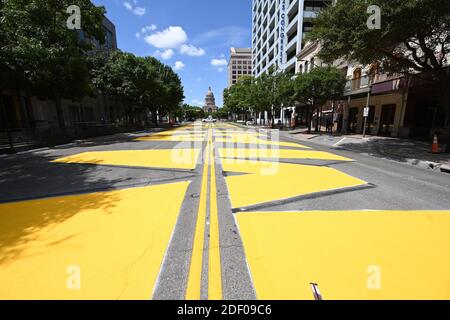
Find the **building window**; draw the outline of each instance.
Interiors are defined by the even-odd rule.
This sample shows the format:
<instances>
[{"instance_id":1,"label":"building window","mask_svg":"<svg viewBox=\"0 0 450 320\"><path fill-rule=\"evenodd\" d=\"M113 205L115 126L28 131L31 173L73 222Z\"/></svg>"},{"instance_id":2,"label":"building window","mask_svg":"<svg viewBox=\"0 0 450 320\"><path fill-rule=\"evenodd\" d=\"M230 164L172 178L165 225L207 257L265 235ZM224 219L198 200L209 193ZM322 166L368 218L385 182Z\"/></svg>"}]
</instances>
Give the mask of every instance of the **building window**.
<instances>
[{"instance_id":1,"label":"building window","mask_svg":"<svg viewBox=\"0 0 450 320\"><path fill-rule=\"evenodd\" d=\"M361 68L356 68L353 73L353 84L352 89L355 90L359 89L361 86L361 78L362 72Z\"/></svg>"},{"instance_id":2,"label":"building window","mask_svg":"<svg viewBox=\"0 0 450 320\"><path fill-rule=\"evenodd\" d=\"M375 62L370 65L369 71L369 75L371 83L373 83L377 78L377 77L379 74L380 63L379 62Z\"/></svg>"}]
</instances>

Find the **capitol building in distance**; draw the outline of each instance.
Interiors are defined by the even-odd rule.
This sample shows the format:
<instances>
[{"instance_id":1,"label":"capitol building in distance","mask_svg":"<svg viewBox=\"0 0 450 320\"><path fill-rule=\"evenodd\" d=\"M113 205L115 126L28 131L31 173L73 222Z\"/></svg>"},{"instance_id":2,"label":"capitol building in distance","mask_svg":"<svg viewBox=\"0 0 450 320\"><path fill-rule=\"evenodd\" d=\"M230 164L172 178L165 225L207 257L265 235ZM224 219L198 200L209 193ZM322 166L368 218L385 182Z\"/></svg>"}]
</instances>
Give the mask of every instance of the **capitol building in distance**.
<instances>
[{"instance_id":1,"label":"capitol building in distance","mask_svg":"<svg viewBox=\"0 0 450 320\"><path fill-rule=\"evenodd\" d=\"M203 108L204 112L209 113L214 113L218 111L218 107L216 105L214 94L211 87L209 87L209 89L206 95L205 100L205 105Z\"/></svg>"}]
</instances>

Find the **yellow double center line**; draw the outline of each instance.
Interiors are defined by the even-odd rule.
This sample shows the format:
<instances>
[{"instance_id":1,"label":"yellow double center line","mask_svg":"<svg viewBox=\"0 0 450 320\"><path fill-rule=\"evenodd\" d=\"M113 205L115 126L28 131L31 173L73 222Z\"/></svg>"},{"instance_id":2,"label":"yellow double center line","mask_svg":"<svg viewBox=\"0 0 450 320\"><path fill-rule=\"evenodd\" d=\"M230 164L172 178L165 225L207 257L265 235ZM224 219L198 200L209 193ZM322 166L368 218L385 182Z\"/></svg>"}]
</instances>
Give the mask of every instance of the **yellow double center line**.
<instances>
[{"instance_id":1,"label":"yellow double center line","mask_svg":"<svg viewBox=\"0 0 450 320\"><path fill-rule=\"evenodd\" d=\"M221 265L220 250L219 229L217 199L217 191L215 169L215 164L214 147L212 139L212 131L210 127L208 131L208 140L205 155L205 162L203 172L200 197L200 201L198 213L190 267L186 292L186 300L200 300L201 296L201 284L202 276L203 256L205 245L205 226L206 220L208 195L207 191L208 185L208 173L210 169L210 226L209 254L208 267L208 298L211 300L222 300L222 288Z\"/></svg>"}]
</instances>

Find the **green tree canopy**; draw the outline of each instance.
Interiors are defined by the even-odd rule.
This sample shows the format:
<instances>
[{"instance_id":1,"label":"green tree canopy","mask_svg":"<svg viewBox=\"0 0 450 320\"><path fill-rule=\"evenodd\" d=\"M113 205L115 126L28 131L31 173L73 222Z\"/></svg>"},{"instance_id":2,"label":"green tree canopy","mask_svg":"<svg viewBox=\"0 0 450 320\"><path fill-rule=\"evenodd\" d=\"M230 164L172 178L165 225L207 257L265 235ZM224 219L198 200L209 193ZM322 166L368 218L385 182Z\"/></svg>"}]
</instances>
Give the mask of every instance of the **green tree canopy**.
<instances>
[{"instance_id":1,"label":"green tree canopy","mask_svg":"<svg viewBox=\"0 0 450 320\"><path fill-rule=\"evenodd\" d=\"M181 108L181 103L184 98L183 89L179 76L169 67L163 64L158 60L152 57L137 57L130 53L116 51L110 57L106 59L102 56L98 57L93 64L92 75L92 82L95 87L105 93L117 98L126 106L129 120L131 122L133 118L133 107L137 106L151 111L155 122L157 111L162 115L169 115L174 116L178 114Z\"/></svg>"},{"instance_id":2,"label":"green tree canopy","mask_svg":"<svg viewBox=\"0 0 450 320\"><path fill-rule=\"evenodd\" d=\"M310 73L298 75L294 77L290 73L277 72L265 73L256 79L251 77L244 78L232 87L224 90L224 100L225 110L234 114L241 113L245 113L251 110L255 112L262 112L267 111L271 115L273 124L273 109L280 109L284 106L293 106L297 101L307 105L307 113L310 121L311 119L311 114L315 106L319 106L323 104L328 100L337 99L342 96L346 81L345 76L337 68L329 67L314 68Z\"/></svg>"},{"instance_id":3,"label":"green tree canopy","mask_svg":"<svg viewBox=\"0 0 450 320\"><path fill-rule=\"evenodd\" d=\"M309 72L297 76L294 81L294 99L299 102L306 104L307 106L308 132L311 132L311 121L312 113L315 107L323 105L327 100L340 98L344 91L346 80L345 76L339 69L332 67L316 67ZM316 125L316 131L318 131L318 122Z\"/></svg>"},{"instance_id":4,"label":"green tree canopy","mask_svg":"<svg viewBox=\"0 0 450 320\"><path fill-rule=\"evenodd\" d=\"M254 100L254 78L249 76L240 79L238 82L228 89L224 89L224 105L231 113L236 114L243 114L248 113L251 109L255 107Z\"/></svg>"},{"instance_id":5,"label":"green tree canopy","mask_svg":"<svg viewBox=\"0 0 450 320\"><path fill-rule=\"evenodd\" d=\"M335 6L331 6L318 15L310 38L320 40L322 45L320 53L321 58L328 62L343 57L351 61L358 61L364 64L369 64L379 60L386 71L397 73L414 74L420 73L421 76L436 81L440 84L442 105L448 119L450 113L448 99L450 83L450 75L447 67L450 62L450 1L446 0L339 0ZM366 12L369 5L378 5L381 10L381 29L371 29L366 25L370 14Z\"/></svg>"},{"instance_id":6,"label":"green tree canopy","mask_svg":"<svg viewBox=\"0 0 450 320\"><path fill-rule=\"evenodd\" d=\"M96 7L88 0L10 0L2 2L0 9L1 28L0 37L0 73L0 85L7 88L16 87L51 97L55 100L60 125L64 128L64 122L60 105L61 98L78 98L85 95L89 92L89 75L85 53L92 49L92 41L80 41L79 31L67 29L67 20L69 16L66 11L70 5L78 5L82 13L82 28L86 39L97 39L101 44L105 37L102 26L102 22L105 11L103 7Z\"/></svg>"},{"instance_id":7,"label":"green tree canopy","mask_svg":"<svg viewBox=\"0 0 450 320\"><path fill-rule=\"evenodd\" d=\"M204 118L205 116L204 110L200 107L192 106L185 104L183 105L183 109L185 117L186 120L191 121Z\"/></svg>"}]
</instances>

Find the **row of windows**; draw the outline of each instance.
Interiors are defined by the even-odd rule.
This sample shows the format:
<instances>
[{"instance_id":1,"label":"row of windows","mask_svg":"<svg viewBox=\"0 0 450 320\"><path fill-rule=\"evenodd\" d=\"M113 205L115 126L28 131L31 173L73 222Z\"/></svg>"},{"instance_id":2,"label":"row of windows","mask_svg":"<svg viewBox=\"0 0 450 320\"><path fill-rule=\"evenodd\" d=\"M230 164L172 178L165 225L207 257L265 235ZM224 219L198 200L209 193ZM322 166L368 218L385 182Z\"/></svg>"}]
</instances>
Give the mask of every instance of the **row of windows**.
<instances>
[{"instance_id":1,"label":"row of windows","mask_svg":"<svg viewBox=\"0 0 450 320\"><path fill-rule=\"evenodd\" d=\"M251 64L251 61L249 60L232 60L232 64L234 65L239 64L247 65L245 64Z\"/></svg>"},{"instance_id":2,"label":"row of windows","mask_svg":"<svg viewBox=\"0 0 450 320\"><path fill-rule=\"evenodd\" d=\"M249 61L247 64L233 64L233 68L244 68L251 67L252 63L252 62Z\"/></svg>"},{"instance_id":3,"label":"row of windows","mask_svg":"<svg viewBox=\"0 0 450 320\"><path fill-rule=\"evenodd\" d=\"M252 68L252 66L250 65L246 66L240 66L236 67L238 66L234 66L233 65L232 70L251 70Z\"/></svg>"},{"instance_id":4,"label":"row of windows","mask_svg":"<svg viewBox=\"0 0 450 320\"><path fill-rule=\"evenodd\" d=\"M252 71L250 70L247 71L241 71L235 72L237 71L232 71L233 76L234 75L239 74L237 75L245 74L243 75L252 74Z\"/></svg>"}]
</instances>

